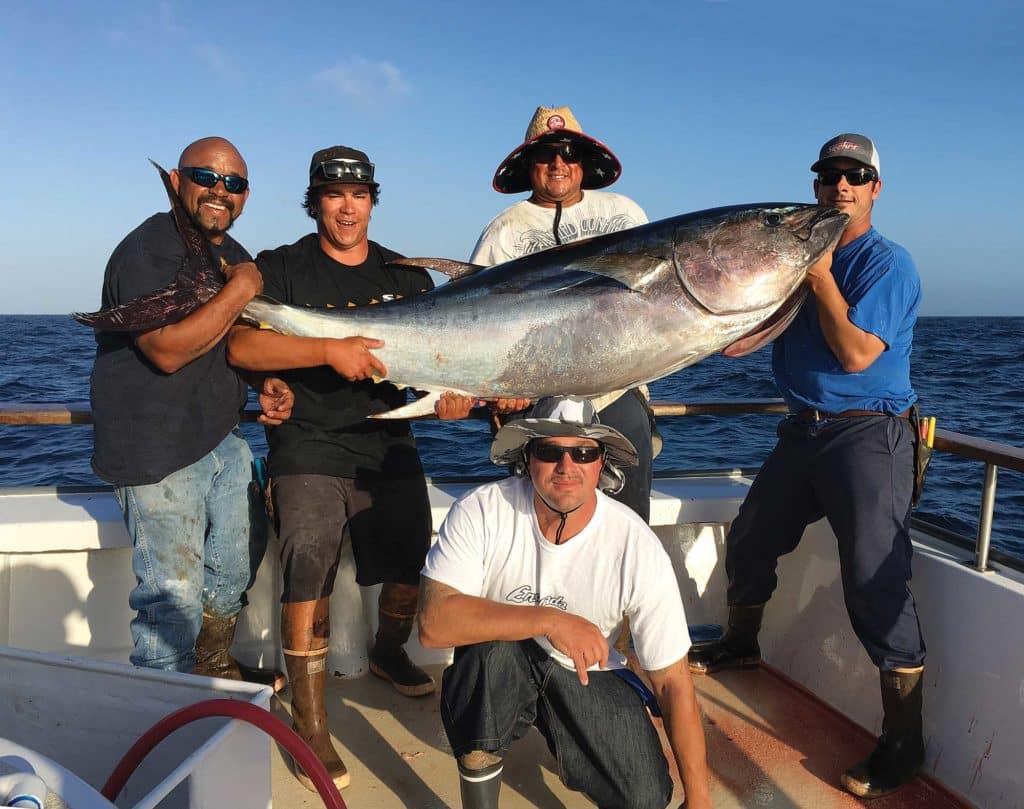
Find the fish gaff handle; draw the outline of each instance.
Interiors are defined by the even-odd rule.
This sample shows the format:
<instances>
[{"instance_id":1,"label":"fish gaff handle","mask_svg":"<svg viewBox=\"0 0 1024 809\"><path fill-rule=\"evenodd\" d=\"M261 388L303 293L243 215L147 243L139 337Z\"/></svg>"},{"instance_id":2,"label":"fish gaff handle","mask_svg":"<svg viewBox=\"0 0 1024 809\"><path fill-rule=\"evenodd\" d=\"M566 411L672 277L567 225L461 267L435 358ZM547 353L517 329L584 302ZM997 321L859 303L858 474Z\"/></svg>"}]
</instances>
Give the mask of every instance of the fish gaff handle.
<instances>
[{"instance_id":1,"label":"fish gaff handle","mask_svg":"<svg viewBox=\"0 0 1024 809\"><path fill-rule=\"evenodd\" d=\"M48 793L48 789L44 781L33 773L18 772L0 776L0 807L19 809L43 809Z\"/></svg>"}]
</instances>

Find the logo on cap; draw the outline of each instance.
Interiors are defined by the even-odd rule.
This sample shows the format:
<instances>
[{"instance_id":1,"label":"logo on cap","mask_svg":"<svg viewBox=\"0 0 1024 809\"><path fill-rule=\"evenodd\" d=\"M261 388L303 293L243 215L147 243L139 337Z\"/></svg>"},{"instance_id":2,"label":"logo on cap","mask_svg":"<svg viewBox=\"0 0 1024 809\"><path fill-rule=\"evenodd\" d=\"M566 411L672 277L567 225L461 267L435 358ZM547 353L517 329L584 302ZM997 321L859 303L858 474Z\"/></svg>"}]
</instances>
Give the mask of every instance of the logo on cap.
<instances>
[{"instance_id":1,"label":"logo on cap","mask_svg":"<svg viewBox=\"0 0 1024 809\"><path fill-rule=\"evenodd\" d=\"M565 119L560 115L551 115L547 120L547 126L549 130L555 130L565 128Z\"/></svg>"},{"instance_id":2,"label":"logo on cap","mask_svg":"<svg viewBox=\"0 0 1024 809\"><path fill-rule=\"evenodd\" d=\"M841 141L830 146L829 151L831 154L839 151L858 151L862 148L861 145L854 142L846 141Z\"/></svg>"}]
</instances>

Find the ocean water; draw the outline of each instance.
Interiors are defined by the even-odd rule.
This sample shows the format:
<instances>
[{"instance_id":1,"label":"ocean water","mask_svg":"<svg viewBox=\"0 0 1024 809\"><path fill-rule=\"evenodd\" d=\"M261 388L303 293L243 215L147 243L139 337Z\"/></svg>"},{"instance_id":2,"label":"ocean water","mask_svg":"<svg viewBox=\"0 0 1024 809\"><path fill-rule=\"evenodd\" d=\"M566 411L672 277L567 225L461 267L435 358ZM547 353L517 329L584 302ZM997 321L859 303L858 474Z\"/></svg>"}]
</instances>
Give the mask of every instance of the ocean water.
<instances>
[{"instance_id":1,"label":"ocean water","mask_svg":"<svg viewBox=\"0 0 1024 809\"><path fill-rule=\"evenodd\" d=\"M925 415L935 415L939 427L1019 447L1024 445L1024 318L920 318L915 334L911 376ZM63 315L28 316L0 315L0 344L7 346L7 359L0 367L0 401L7 403L87 403L94 344L92 332ZM773 445L777 415L749 415L736 417L698 416L658 420L665 448L655 462L655 472L759 466ZM89 467L92 442L92 426L0 426L0 487L99 484ZM776 398L770 371L770 350L764 349L740 360L714 356L651 385L653 399L683 401ZM937 451L917 515L969 537L975 536L984 472L983 464ZM425 422L414 425L428 476L490 475L496 471L487 458L489 434L483 422ZM993 532L993 547L1024 558L1024 474L1000 469ZM257 454L265 453L266 446L261 427L250 423L242 427Z\"/></svg>"}]
</instances>

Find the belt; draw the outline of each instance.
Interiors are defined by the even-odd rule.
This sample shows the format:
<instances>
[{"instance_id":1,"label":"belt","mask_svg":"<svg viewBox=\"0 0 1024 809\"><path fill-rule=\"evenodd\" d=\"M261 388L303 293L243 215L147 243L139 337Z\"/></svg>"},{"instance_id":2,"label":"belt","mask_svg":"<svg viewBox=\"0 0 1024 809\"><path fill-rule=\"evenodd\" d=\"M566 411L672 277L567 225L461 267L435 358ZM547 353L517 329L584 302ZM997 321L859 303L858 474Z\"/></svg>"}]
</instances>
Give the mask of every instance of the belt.
<instances>
[{"instance_id":1,"label":"belt","mask_svg":"<svg viewBox=\"0 0 1024 809\"><path fill-rule=\"evenodd\" d=\"M801 423L814 423L826 420L865 416L892 416L898 418L909 418L910 408L899 414L890 414L885 412L860 409L850 409L835 413L824 412L810 407L795 414L796 419Z\"/></svg>"}]
</instances>

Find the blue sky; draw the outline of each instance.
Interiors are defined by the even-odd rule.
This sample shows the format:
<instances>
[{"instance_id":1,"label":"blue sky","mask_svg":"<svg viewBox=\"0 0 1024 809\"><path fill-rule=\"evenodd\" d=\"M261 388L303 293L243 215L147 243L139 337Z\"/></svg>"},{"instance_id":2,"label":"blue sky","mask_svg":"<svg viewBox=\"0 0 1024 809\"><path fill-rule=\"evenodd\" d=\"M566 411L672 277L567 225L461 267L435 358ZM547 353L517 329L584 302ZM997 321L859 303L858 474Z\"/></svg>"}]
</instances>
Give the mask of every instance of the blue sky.
<instances>
[{"instance_id":1,"label":"blue sky","mask_svg":"<svg viewBox=\"0 0 1024 809\"><path fill-rule=\"evenodd\" d=\"M663 3L417 2L262 4L257 2L57 3L6 1L0 26L0 240L5 313L55 313L97 308L105 259L121 238L150 213L167 208L164 193L147 157L171 167L185 144L207 134L229 137L248 161L253 192L233 234L253 252L293 241L312 228L300 207L311 152L337 142L365 149L376 164L383 197L371 223L371 237L405 254L466 258L487 220L521 196L498 195L489 184L500 159L519 144L535 107L569 105L587 132L608 144L624 164L623 178L611 189L632 196L655 219L724 204L811 199L811 164L822 142L842 131L872 135L880 151L884 187L875 209L875 226L913 252L923 278L923 314L1024 314L1024 274L1021 269L1024 108L1024 13L1017 2L936 3L862 0L853 4L746 0L677 0Z\"/></svg>"}]
</instances>

